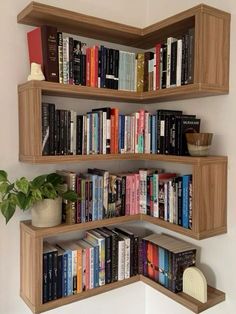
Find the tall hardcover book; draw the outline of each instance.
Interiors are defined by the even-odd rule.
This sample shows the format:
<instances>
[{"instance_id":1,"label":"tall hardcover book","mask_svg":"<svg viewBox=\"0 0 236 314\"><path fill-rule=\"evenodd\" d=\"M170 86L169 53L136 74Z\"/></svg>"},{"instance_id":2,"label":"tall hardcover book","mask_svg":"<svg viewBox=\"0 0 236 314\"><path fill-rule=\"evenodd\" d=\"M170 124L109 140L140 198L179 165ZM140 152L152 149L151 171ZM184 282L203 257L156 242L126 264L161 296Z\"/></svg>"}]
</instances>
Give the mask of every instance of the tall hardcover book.
<instances>
[{"instance_id":1,"label":"tall hardcover book","mask_svg":"<svg viewBox=\"0 0 236 314\"><path fill-rule=\"evenodd\" d=\"M59 82L58 65L58 56L57 33L57 29L58 28L46 25L42 25L42 26L35 29L27 33L29 55L30 65L32 62L36 63L41 64L42 70L44 74L47 81L55 82Z\"/></svg>"}]
</instances>

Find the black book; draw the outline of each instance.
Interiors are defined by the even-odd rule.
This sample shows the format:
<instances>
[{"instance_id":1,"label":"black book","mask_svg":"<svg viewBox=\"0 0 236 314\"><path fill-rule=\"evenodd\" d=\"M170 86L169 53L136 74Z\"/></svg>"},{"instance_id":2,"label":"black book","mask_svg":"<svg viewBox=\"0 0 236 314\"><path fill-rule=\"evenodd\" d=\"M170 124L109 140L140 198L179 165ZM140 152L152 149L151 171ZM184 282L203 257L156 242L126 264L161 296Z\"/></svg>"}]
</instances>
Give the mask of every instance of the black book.
<instances>
[{"instance_id":1,"label":"black book","mask_svg":"<svg viewBox=\"0 0 236 314\"><path fill-rule=\"evenodd\" d=\"M184 43L185 41L184 50L185 48L184 57L185 57L184 60L184 83L185 85L188 84L188 70L189 62L188 64L189 54L189 34L185 34L184 37L185 35L185 39Z\"/></svg>"},{"instance_id":2,"label":"black book","mask_svg":"<svg viewBox=\"0 0 236 314\"><path fill-rule=\"evenodd\" d=\"M109 229L105 227L103 227L102 230L111 237L111 282L116 282L118 279L118 237L116 233Z\"/></svg>"},{"instance_id":3,"label":"black book","mask_svg":"<svg viewBox=\"0 0 236 314\"><path fill-rule=\"evenodd\" d=\"M169 110L159 109L161 110L157 110L157 153L160 154L168 153L170 149L170 132L169 117L172 115L181 115L183 111L175 110Z\"/></svg>"},{"instance_id":4,"label":"black book","mask_svg":"<svg viewBox=\"0 0 236 314\"><path fill-rule=\"evenodd\" d=\"M162 64L161 81L161 85L162 89L166 88L167 72L167 44L163 44L162 47Z\"/></svg>"},{"instance_id":5,"label":"black book","mask_svg":"<svg viewBox=\"0 0 236 314\"><path fill-rule=\"evenodd\" d=\"M176 87L177 69L177 41L171 43L171 60L170 77L170 85L174 87L175 85Z\"/></svg>"},{"instance_id":6,"label":"black book","mask_svg":"<svg viewBox=\"0 0 236 314\"><path fill-rule=\"evenodd\" d=\"M188 117L186 114L185 116L177 118L177 124L178 136L179 144L178 142L177 152L179 156L189 155L187 145L186 136L185 138L185 133L192 133L194 132L199 133L200 129L200 119L194 118L191 116Z\"/></svg>"},{"instance_id":7,"label":"black book","mask_svg":"<svg viewBox=\"0 0 236 314\"><path fill-rule=\"evenodd\" d=\"M73 38L71 37L69 37L69 84L74 84L74 55L73 51L74 49L74 45Z\"/></svg>"},{"instance_id":8,"label":"black book","mask_svg":"<svg viewBox=\"0 0 236 314\"><path fill-rule=\"evenodd\" d=\"M62 297L62 288L63 272L63 253L58 250L57 265L57 299Z\"/></svg>"},{"instance_id":9,"label":"black book","mask_svg":"<svg viewBox=\"0 0 236 314\"><path fill-rule=\"evenodd\" d=\"M55 155L60 155L60 110L56 110L55 113L55 140L54 138L55 146Z\"/></svg>"},{"instance_id":10,"label":"black book","mask_svg":"<svg viewBox=\"0 0 236 314\"><path fill-rule=\"evenodd\" d=\"M121 216L121 210L122 194L122 178L119 176L117 176L116 179L116 191L115 208L115 215L116 217Z\"/></svg>"},{"instance_id":11,"label":"black book","mask_svg":"<svg viewBox=\"0 0 236 314\"><path fill-rule=\"evenodd\" d=\"M77 115L76 133L76 154L78 155L82 155L83 143L83 115Z\"/></svg>"},{"instance_id":12,"label":"black book","mask_svg":"<svg viewBox=\"0 0 236 314\"><path fill-rule=\"evenodd\" d=\"M81 57L81 62L80 60L81 66L81 84L82 86L86 86L86 56L85 54L81 54L80 59Z\"/></svg>"},{"instance_id":13,"label":"black book","mask_svg":"<svg viewBox=\"0 0 236 314\"><path fill-rule=\"evenodd\" d=\"M59 110L59 114L60 120L59 125L60 123L59 138L59 155L64 155L65 153L64 146L65 148L65 110Z\"/></svg>"},{"instance_id":14,"label":"black book","mask_svg":"<svg viewBox=\"0 0 236 314\"><path fill-rule=\"evenodd\" d=\"M99 229L95 229L99 234L105 238L105 284L111 283L112 281L112 236L102 229L98 228Z\"/></svg>"},{"instance_id":15,"label":"black book","mask_svg":"<svg viewBox=\"0 0 236 314\"><path fill-rule=\"evenodd\" d=\"M181 75L181 85L185 85L185 77L187 72L186 71L186 37L185 33L182 37L182 58Z\"/></svg>"},{"instance_id":16,"label":"black book","mask_svg":"<svg viewBox=\"0 0 236 314\"><path fill-rule=\"evenodd\" d=\"M187 83L189 84L193 83L194 69L194 28L190 28L188 32L188 57L187 64L188 62L187 79Z\"/></svg>"},{"instance_id":17,"label":"black book","mask_svg":"<svg viewBox=\"0 0 236 314\"><path fill-rule=\"evenodd\" d=\"M42 103L42 155L49 155L50 153L49 135L49 104L47 103Z\"/></svg>"},{"instance_id":18,"label":"black book","mask_svg":"<svg viewBox=\"0 0 236 314\"><path fill-rule=\"evenodd\" d=\"M126 176L122 176L121 179L122 177L121 182L121 214L119 215L124 216L125 216L126 202Z\"/></svg>"},{"instance_id":19,"label":"black book","mask_svg":"<svg viewBox=\"0 0 236 314\"><path fill-rule=\"evenodd\" d=\"M50 103L49 106L49 155L55 155L55 104Z\"/></svg>"},{"instance_id":20,"label":"black book","mask_svg":"<svg viewBox=\"0 0 236 314\"><path fill-rule=\"evenodd\" d=\"M76 85L80 85L82 84L81 79L82 75L81 74L81 42L77 40L74 40L73 47L73 61L74 79L74 84Z\"/></svg>"},{"instance_id":21,"label":"black book","mask_svg":"<svg viewBox=\"0 0 236 314\"><path fill-rule=\"evenodd\" d=\"M114 60L115 58L114 74L114 89L118 89L119 75L119 50L113 50L115 51L115 55Z\"/></svg>"},{"instance_id":22,"label":"black book","mask_svg":"<svg viewBox=\"0 0 236 314\"><path fill-rule=\"evenodd\" d=\"M64 155L68 155L68 149L69 141L68 142L69 138L68 137L69 133L68 135L69 127L69 123L68 110L64 110L64 116L65 114L64 123L64 148L63 146Z\"/></svg>"},{"instance_id":23,"label":"black book","mask_svg":"<svg viewBox=\"0 0 236 314\"><path fill-rule=\"evenodd\" d=\"M110 57L111 53L110 54L111 50L110 48L106 48L106 69L105 84L106 88L112 88L110 87L111 85L110 70L110 61L111 55Z\"/></svg>"},{"instance_id":24,"label":"black book","mask_svg":"<svg viewBox=\"0 0 236 314\"><path fill-rule=\"evenodd\" d=\"M109 51L110 49L109 58L109 87L110 89L114 89L114 70L115 72L114 65L115 57L114 53L114 49L110 48Z\"/></svg>"}]
</instances>

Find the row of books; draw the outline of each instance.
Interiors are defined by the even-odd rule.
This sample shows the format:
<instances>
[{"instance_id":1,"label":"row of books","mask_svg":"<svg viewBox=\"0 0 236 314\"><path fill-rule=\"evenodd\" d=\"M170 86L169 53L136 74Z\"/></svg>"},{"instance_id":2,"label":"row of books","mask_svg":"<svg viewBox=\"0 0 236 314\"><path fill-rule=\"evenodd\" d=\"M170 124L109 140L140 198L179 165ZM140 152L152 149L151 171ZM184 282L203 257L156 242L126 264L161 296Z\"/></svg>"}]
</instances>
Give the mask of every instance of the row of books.
<instances>
[{"instance_id":1,"label":"row of books","mask_svg":"<svg viewBox=\"0 0 236 314\"><path fill-rule=\"evenodd\" d=\"M166 173L161 169L141 169L136 172L131 172L114 174L105 170L97 169L88 169L88 174L77 174L74 172L63 170L57 171L63 178L69 189L78 193L78 199L77 203L66 201L63 207L63 222L70 223L81 223L126 215L145 214L162 219L171 223L177 224L186 228L192 229L192 175L187 175L179 176L175 173Z\"/></svg>"},{"instance_id":2,"label":"row of books","mask_svg":"<svg viewBox=\"0 0 236 314\"><path fill-rule=\"evenodd\" d=\"M126 279L136 275L140 273L139 266L139 250L140 244L139 237L135 234L126 229L116 228L113 230L106 228L93 229L95 230L86 231L84 238L81 240L59 242L54 245L44 241L43 254L43 283L42 281L43 298L42 303L79 293L114 282Z\"/></svg>"},{"instance_id":3,"label":"row of books","mask_svg":"<svg viewBox=\"0 0 236 314\"><path fill-rule=\"evenodd\" d=\"M142 249L143 275L149 278L162 285L166 288L170 290L175 293L181 292L183 287L183 273L186 268L193 266L195 266L196 260L196 248L190 244L181 240L162 234L152 234L142 240Z\"/></svg>"},{"instance_id":4,"label":"row of books","mask_svg":"<svg viewBox=\"0 0 236 314\"><path fill-rule=\"evenodd\" d=\"M35 62L41 64L47 81L103 88L107 88L140 92L156 90L193 83L194 38L194 28L189 29L181 38L168 37L166 42L158 43L151 51L136 53L128 52L96 45L89 47L84 43L58 31L56 27L44 25L27 33L30 63Z\"/></svg>"},{"instance_id":5,"label":"row of books","mask_svg":"<svg viewBox=\"0 0 236 314\"><path fill-rule=\"evenodd\" d=\"M196 115L185 115L181 110L170 110L158 109L154 115L144 109L129 115L120 114L118 108L96 108L84 115L78 115L74 110L67 110L57 109L54 103L42 103L42 155L75 155L133 153L162 154L181 155L188 155L185 133L190 132L200 132L200 119L196 118Z\"/></svg>"}]
</instances>

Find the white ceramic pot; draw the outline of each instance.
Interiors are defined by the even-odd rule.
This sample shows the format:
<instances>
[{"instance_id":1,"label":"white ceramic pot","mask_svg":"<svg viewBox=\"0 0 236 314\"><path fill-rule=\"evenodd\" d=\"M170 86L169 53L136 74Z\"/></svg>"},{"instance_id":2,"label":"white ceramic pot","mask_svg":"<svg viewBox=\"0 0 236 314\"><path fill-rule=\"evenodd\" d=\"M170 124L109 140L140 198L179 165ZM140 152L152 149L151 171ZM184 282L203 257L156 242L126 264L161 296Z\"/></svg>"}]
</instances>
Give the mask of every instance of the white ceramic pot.
<instances>
[{"instance_id":1,"label":"white ceramic pot","mask_svg":"<svg viewBox=\"0 0 236 314\"><path fill-rule=\"evenodd\" d=\"M45 199L36 203L31 209L32 221L32 225L36 227L52 227L61 224L62 216L62 199L63 198L59 197L55 200L51 199Z\"/></svg>"}]
</instances>

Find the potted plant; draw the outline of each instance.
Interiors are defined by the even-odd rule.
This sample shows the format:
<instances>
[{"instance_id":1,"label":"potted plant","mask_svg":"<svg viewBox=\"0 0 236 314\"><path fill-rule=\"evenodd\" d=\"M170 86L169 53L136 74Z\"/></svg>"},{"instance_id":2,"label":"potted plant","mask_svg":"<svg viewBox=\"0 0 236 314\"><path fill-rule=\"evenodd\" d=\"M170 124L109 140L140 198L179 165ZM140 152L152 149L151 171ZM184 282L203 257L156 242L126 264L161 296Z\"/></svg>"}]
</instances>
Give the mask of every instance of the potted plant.
<instances>
[{"instance_id":1,"label":"potted plant","mask_svg":"<svg viewBox=\"0 0 236 314\"><path fill-rule=\"evenodd\" d=\"M48 227L57 225L61 223L62 213L62 198L69 201L75 202L77 199L77 195L74 191L68 190L66 184L63 184L63 179L59 174L55 173L46 174L38 176L31 181L27 180L24 176L14 182L10 182L7 174L4 170L0 170L0 208L2 213L5 218L7 223L14 214L17 206L24 211L31 208L32 216L32 225L39 227Z\"/></svg>"}]
</instances>

